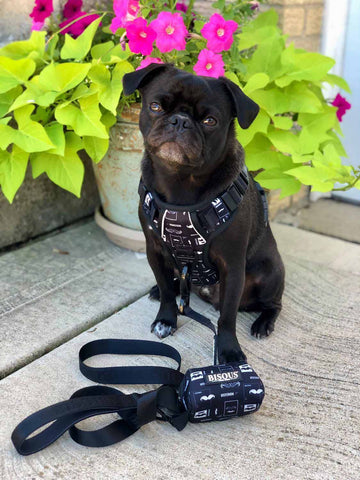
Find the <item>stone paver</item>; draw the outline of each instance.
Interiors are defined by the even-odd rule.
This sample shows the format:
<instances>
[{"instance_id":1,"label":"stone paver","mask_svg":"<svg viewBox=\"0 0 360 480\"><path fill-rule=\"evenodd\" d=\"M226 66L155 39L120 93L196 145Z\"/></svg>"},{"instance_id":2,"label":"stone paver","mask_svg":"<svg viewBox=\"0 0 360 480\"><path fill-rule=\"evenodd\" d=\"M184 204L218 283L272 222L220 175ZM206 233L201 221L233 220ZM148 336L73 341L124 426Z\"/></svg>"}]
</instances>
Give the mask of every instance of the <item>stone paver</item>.
<instances>
[{"instance_id":1,"label":"stone paver","mask_svg":"<svg viewBox=\"0 0 360 480\"><path fill-rule=\"evenodd\" d=\"M283 308L273 335L265 340L254 339L248 334L254 314L239 314L237 333L248 359L265 383L266 395L260 411L249 417L202 425L189 425L180 434L169 425L156 422L144 427L132 437L121 444L99 449L84 448L74 443L67 434L45 450L29 457L20 457L10 443L10 434L17 423L30 413L49 404L68 398L73 391L92 383L79 374L77 359L78 350L85 342L98 338L131 338L154 339L148 328L159 306L145 297L0 381L0 408L3 420L0 425L0 477L5 480L44 479L108 480L156 478L160 480L194 478L205 480L239 478L251 480L357 480L360 476L359 432L360 422L358 399L360 380L360 364L358 316L359 310L359 275L353 272L343 249L347 243L287 227L274 228L279 244L288 246L282 251L286 267L286 285ZM183 357L182 370L211 363L211 333L196 323L181 317L180 326L175 335L164 340L178 348ZM94 359L95 365L138 364L142 361L138 356L110 358ZM218 313L195 297L193 306L216 320ZM325 252L344 252L345 265L331 263L332 256ZM88 419L84 425L104 424L106 419ZM124 386L123 391L143 391L142 387ZM359 258L360 245L351 252ZM161 364L160 360L148 359L146 363ZM321 240L321 252L314 245ZM314 249L304 253L309 245Z\"/></svg>"},{"instance_id":2,"label":"stone paver","mask_svg":"<svg viewBox=\"0 0 360 480\"><path fill-rule=\"evenodd\" d=\"M20 367L85 330L146 293L154 282L153 275L147 262L146 256L122 249L112 244L92 221L13 252L0 256L0 378Z\"/></svg>"}]
</instances>

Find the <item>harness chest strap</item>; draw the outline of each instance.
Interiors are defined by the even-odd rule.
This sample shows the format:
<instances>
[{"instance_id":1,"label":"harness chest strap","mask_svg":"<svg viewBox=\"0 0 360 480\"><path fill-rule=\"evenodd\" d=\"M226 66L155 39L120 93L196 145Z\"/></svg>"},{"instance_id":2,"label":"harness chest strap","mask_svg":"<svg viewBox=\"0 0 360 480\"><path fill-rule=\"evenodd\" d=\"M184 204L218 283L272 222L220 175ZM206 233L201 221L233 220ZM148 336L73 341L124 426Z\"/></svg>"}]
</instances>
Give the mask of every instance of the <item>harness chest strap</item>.
<instances>
[{"instance_id":1,"label":"harness chest strap","mask_svg":"<svg viewBox=\"0 0 360 480\"><path fill-rule=\"evenodd\" d=\"M190 273L191 283L198 285L210 285L218 282L218 273L216 268L209 259L208 251L211 240L229 225L237 208L240 204L248 187L249 180L246 167L240 173L238 177L227 189L212 200L188 206L170 204L161 200L157 193L149 190L141 179L139 186L139 193L143 210L149 225L160 238L167 248L180 272L186 265L191 269Z\"/></svg>"}]
</instances>

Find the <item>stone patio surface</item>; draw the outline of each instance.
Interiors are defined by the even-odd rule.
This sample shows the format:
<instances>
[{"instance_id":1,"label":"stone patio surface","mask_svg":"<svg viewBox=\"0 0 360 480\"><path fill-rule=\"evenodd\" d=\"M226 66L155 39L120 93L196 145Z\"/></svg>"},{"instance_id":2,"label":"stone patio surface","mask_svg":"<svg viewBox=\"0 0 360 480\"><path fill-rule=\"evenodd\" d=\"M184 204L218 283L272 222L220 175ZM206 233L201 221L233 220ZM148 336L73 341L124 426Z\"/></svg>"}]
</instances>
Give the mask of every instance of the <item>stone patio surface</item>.
<instances>
[{"instance_id":1,"label":"stone patio surface","mask_svg":"<svg viewBox=\"0 0 360 480\"><path fill-rule=\"evenodd\" d=\"M67 433L45 450L27 457L19 456L10 442L11 432L20 421L34 411L67 398L77 389L91 384L78 370L77 353L83 344L96 338L135 338L156 340L148 330L159 306L143 295L153 281L145 259L130 252L113 247L91 223L0 257L0 282L4 299L0 307L11 310L4 314L1 348L1 366L4 377L0 384L0 409L2 416L0 427L0 476L1 480L50 479L102 480L111 479L180 479L313 480L358 480L360 476L359 432L360 338L359 328L360 286L360 246L332 238L282 225L272 225L286 268L286 285L282 311L272 336L262 340L251 338L249 331L255 314L238 313L237 335L249 361L265 383L266 395L260 411L247 417L199 425L190 424L180 433L168 424L153 422L122 443L106 448L85 448L74 443ZM185 317L179 317L179 331L163 341L176 347L183 356L182 369L210 364L212 357L211 332ZM155 358L141 359L137 356L112 358L105 355L90 363L94 365L141 364L166 364ZM194 296L192 306L216 321L218 313ZM124 392L144 391L154 387L148 386L120 386ZM104 424L108 419L98 418L84 421L82 427ZM54 248L69 251L69 255L53 252Z\"/></svg>"}]
</instances>

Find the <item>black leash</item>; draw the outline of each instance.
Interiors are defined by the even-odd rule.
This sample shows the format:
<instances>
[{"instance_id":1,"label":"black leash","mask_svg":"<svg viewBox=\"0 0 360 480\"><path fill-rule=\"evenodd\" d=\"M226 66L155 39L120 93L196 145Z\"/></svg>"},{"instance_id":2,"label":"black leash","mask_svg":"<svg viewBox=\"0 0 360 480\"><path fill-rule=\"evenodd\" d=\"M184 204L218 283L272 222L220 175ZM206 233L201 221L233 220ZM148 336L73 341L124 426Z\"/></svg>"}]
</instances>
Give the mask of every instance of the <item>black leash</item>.
<instances>
[{"instance_id":1,"label":"black leash","mask_svg":"<svg viewBox=\"0 0 360 480\"><path fill-rule=\"evenodd\" d=\"M28 455L43 449L52 443L68 430L71 436L77 443L87 446L100 447L114 444L127 438L138 430L143 425L157 419L167 421L179 431L184 428L188 420L187 413L179 401L176 389L185 375L180 372L181 356L176 349L168 345L157 342L133 340L104 339L93 341L83 346L79 353L79 363L81 372L89 379L102 383L127 384L165 384L159 388L142 394L135 393L127 395L117 389L105 386L86 387L75 392L70 399L52 405L32 414L20 423L14 430L11 438L16 450L22 455ZM177 369L162 367L136 366L106 367L100 368L87 366L84 361L93 356L106 353L119 354L140 354L165 356L174 360L178 363ZM103 428L91 431L84 431L75 426L80 421L93 416L117 412L121 418ZM40 433L29 438L37 430L51 422L54 422Z\"/></svg>"},{"instance_id":2,"label":"black leash","mask_svg":"<svg viewBox=\"0 0 360 480\"><path fill-rule=\"evenodd\" d=\"M218 338L216 329L210 319L199 313L193 310L190 306L191 277L190 277L189 266L184 266L180 278L180 293L181 297L179 307L179 312L184 315L194 320L210 329L214 334L214 342L213 346L214 358L214 365L217 365L218 361L218 344L217 340Z\"/></svg>"}]
</instances>

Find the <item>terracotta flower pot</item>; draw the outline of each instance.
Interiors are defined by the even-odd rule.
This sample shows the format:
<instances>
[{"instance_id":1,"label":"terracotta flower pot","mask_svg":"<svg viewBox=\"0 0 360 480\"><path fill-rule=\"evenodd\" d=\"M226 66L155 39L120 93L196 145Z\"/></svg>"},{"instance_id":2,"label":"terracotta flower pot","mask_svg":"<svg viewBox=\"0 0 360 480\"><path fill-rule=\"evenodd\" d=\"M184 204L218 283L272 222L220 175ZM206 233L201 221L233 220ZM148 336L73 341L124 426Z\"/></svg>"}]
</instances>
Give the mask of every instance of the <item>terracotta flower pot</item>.
<instances>
[{"instance_id":1,"label":"terracotta flower pot","mask_svg":"<svg viewBox=\"0 0 360 480\"><path fill-rule=\"evenodd\" d=\"M143 139L138 126L141 104L132 104L128 109L124 110L119 121L110 129L110 145L107 153L100 163L94 165L95 176L99 190L102 208L97 210L95 217L96 222L105 232L111 241L123 247L138 251L145 251L145 239L138 218L138 186L141 173L140 166L143 153Z\"/></svg>"}]
</instances>

